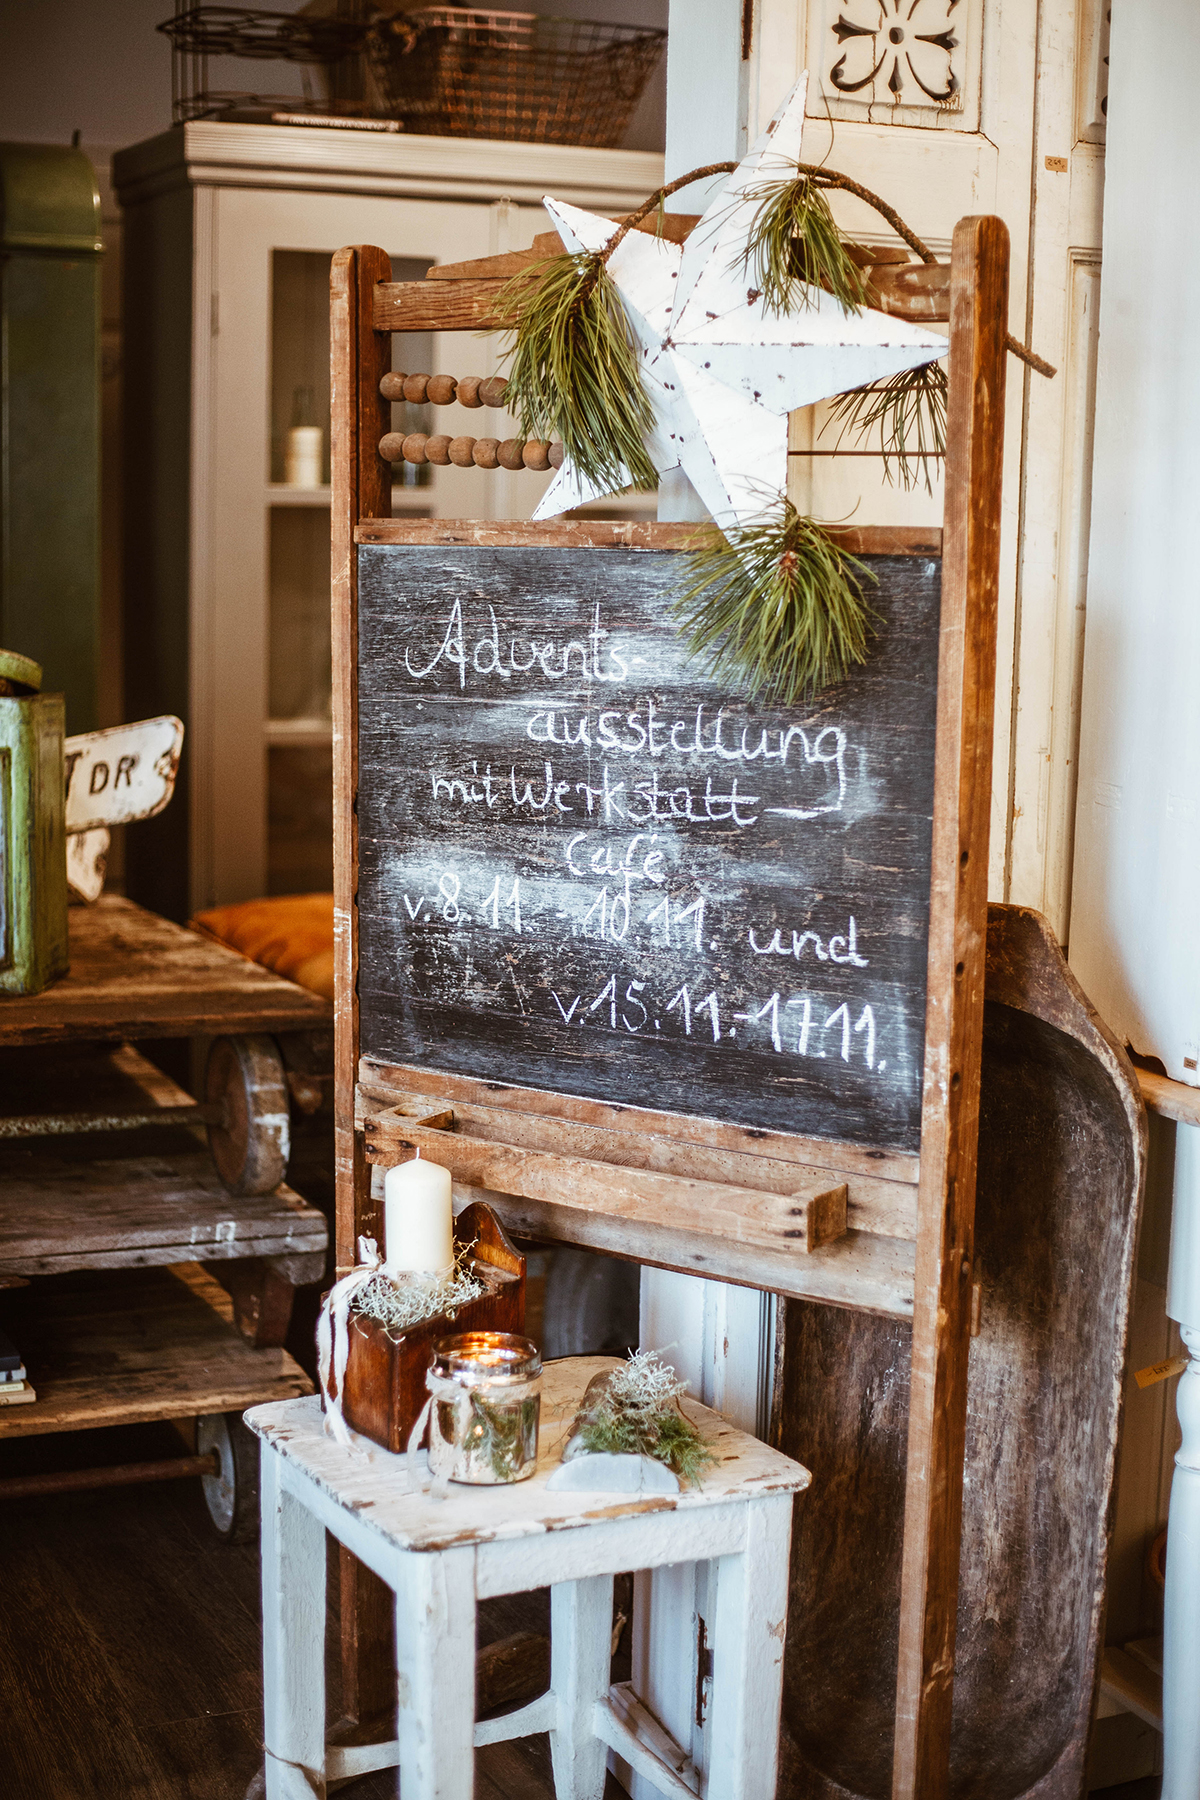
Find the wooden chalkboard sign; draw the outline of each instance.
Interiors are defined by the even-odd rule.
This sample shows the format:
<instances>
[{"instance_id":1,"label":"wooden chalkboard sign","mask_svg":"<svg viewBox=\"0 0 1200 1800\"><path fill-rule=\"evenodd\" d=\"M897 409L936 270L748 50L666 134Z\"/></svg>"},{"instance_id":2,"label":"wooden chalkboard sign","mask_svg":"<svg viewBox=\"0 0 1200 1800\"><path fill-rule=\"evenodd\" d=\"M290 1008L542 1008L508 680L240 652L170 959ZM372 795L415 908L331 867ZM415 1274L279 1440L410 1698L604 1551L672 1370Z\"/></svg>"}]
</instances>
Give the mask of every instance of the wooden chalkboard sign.
<instances>
[{"instance_id":1,"label":"wooden chalkboard sign","mask_svg":"<svg viewBox=\"0 0 1200 1800\"><path fill-rule=\"evenodd\" d=\"M361 1051L377 1059L623 1103L651 1091L679 1113L917 1153L919 1149L935 739L940 557L872 557L877 634L871 661L809 708L760 708L713 682L688 654L670 617L679 554L559 548L367 547L359 551L359 638L373 647L358 676Z\"/></svg>"},{"instance_id":2,"label":"wooden chalkboard sign","mask_svg":"<svg viewBox=\"0 0 1200 1800\"><path fill-rule=\"evenodd\" d=\"M930 272L919 303L951 323L944 530L848 530L847 547L873 562L878 633L871 660L846 683L793 710L751 705L688 657L668 617L673 564L694 527L566 522L541 526L391 519L390 468L378 451L391 419L380 390L395 330L468 328L493 317L500 272L394 285L387 257L369 246L338 253L332 275L333 589L338 1256L349 1267L359 1232L377 1228L370 1169L422 1150L453 1169L457 1204L488 1198L509 1228L586 1244L637 1259L913 1320L893 1800L941 1800L947 1785L969 1337L975 1287L973 1228L983 994L1007 289L1007 233L998 219L960 221L949 267ZM350 1701L360 1715L387 1708L385 1663L364 1656L379 1595L361 1572L343 1590Z\"/></svg>"}]
</instances>

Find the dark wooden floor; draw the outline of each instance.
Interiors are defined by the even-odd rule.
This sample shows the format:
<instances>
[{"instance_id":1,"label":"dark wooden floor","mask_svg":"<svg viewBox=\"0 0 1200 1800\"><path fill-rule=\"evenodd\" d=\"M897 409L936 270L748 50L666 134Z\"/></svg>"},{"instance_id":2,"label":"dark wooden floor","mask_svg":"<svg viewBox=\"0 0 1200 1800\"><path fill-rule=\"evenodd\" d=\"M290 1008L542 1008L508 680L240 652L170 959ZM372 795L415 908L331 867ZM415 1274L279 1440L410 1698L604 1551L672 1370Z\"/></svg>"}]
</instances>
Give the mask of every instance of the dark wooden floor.
<instances>
[{"instance_id":1,"label":"dark wooden floor","mask_svg":"<svg viewBox=\"0 0 1200 1800\"><path fill-rule=\"evenodd\" d=\"M2 1503L0 1522L0 1788L5 1800L242 1800L262 1758L258 1548L221 1546L211 1530L196 1480ZM77 1434L72 1440L30 1439L3 1446L4 1471L144 1459L178 1452L178 1441L167 1427ZM476 1800L553 1800L548 1740L544 1737L488 1747L477 1753ZM481 1639L488 1642L521 1628L541 1628L536 1599L490 1603L481 1620ZM348 1800L395 1800L395 1772L370 1776L338 1791ZM339 1716L337 1659L328 1655L330 1717ZM333 1650L337 1619L330 1619L329 1650ZM610 1800L623 1793L610 1779Z\"/></svg>"}]
</instances>

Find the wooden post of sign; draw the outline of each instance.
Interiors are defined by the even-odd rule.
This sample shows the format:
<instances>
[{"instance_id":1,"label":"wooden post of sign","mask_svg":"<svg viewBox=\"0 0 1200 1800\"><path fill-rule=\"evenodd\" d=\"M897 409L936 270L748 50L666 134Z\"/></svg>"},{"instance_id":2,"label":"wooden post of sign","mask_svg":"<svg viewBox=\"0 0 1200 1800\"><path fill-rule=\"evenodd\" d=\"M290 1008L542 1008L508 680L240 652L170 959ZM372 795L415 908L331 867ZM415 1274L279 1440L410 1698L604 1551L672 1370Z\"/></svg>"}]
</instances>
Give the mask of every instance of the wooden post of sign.
<instances>
[{"instance_id":1,"label":"wooden post of sign","mask_svg":"<svg viewBox=\"0 0 1200 1800\"><path fill-rule=\"evenodd\" d=\"M333 783L335 795L357 794L357 568L353 533L360 516L390 515L390 473L376 447L390 420L390 407L380 396L379 381L391 365L391 337L373 330L374 284L391 279L390 259L376 247L353 247L337 252L331 267L331 382ZM359 1055L356 807L334 805L334 910L336 990L335 1039L335 1154L337 1193L336 1257L339 1277L355 1265L358 1234L378 1235L370 1195L370 1174L354 1124L354 1089ZM343 1688L344 1708L369 1737L390 1737L396 1690L391 1593L385 1585L343 1547L340 1551Z\"/></svg>"},{"instance_id":2,"label":"wooden post of sign","mask_svg":"<svg viewBox=\"0 0 1200 1800\"><path fill-rule=\"evenodd\" d=\"M894 1800L942 1800L947 1792L960 1545L971 1295L974 1273L973 1237L987 919L987 846L991 783L1008 280L1008 230L995 216L960 220L953 236L946 475L938 694L938 771L935 785L921 1152L893 1789Z\"/></svg>"}]
</instances>

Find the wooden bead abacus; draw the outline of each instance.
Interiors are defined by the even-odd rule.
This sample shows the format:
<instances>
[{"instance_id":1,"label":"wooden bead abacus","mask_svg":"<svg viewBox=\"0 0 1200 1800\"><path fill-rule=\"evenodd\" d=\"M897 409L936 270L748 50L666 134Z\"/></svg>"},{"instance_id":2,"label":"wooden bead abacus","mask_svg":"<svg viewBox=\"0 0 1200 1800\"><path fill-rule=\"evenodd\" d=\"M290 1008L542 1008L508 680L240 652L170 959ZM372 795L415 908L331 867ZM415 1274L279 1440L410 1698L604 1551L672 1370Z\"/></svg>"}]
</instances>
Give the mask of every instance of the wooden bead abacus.
<instances>
[{"instance_id":1,"label":"wooden bead abacus","mask_svg":"<svg viewBox=\"0 0 1200 1800\"><path fill-rule=\"evenodd\" d=\"M378 448L383 461L494 469L546 471L560 468L564 457L561 443L538 440L475 438L465 435L389 432L381 438ZM396 370L383 375L378 386L383 399L393 402L446 405L456 402L468 408L503 406L507 385L505 378L469 376L460 380L448 375L407 374Z\"/></svg>"}]
</instances>

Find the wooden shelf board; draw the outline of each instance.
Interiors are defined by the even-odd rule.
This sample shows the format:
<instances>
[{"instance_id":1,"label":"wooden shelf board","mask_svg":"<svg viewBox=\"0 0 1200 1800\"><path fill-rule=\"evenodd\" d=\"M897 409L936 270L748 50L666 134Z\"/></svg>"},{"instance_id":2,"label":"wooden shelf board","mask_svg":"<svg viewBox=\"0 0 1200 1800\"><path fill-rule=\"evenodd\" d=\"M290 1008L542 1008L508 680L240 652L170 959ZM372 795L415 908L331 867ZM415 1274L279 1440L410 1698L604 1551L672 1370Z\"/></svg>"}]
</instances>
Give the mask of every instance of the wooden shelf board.
<instances>
[{"instance_id":1,"label":"wooden shelf board","mask_svg":"<svg viewBox=\"0 0 1200 1800\"><path fill-rule=\"evenodd\" d=\"M1200 1087L1193 1087L1139 1067L1135 1071L1143 1100L1148 1109L1163 1117L1194 1126L1200 1125Z\"/></svg>"},{"instance_id":2,"label":"wooden shelf board","mask_svg":"<svg viewBox=\"0 0 1200 1800\"><path fill-rule=\"evenodd\" d=\"M231 1305L222 1288L195 1263L172 1268L131 1271L112 1277L80 1274L5 1292L0 1320L22 1351L37 1398L33 1405L0 1409L0 1439L242 1410L254 1404L312 1393L312 1383L283 1349L251 1349L233 1326Z\"/></svg>"},{"instance_id":3,"label":"wooden shelf board","mask_svg":"<svg viewBox=\"0 0 1200 1800\"><path fill-rule=\"evenodd\" d=\"M305 1257L315 1262L309 1279L319 1279L328 1233L324 1216L285 1184L268 1195L234 1198L222 1187L206 1149L143 1154L78 1157L62 1149L62 1139L9 1141L0 1147L0 1273L33 1276L83 1269L166 1265L199 1257L207 1261L254 1257ZM104 1134L101 1146L111 1152L115 1134ZM121 1134L134 1141L140 1134Z\"/></svg>"},{"instance_id":4,"label":"wooden shelf board","mask_svg":"<svg viewBox=\"0 0 1200 1800\"><path fill-rule=\"evenodd\" d=\"M105 896L93 906L70 908L70 973L41 994L0 999L0 1046L83 1040L145 1039L330 1028L334 1009L329 1002L235 953L115 896Z\"/></svg>"}]
</instances>

